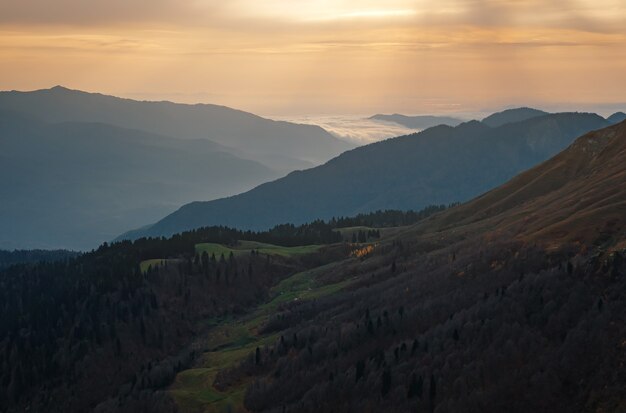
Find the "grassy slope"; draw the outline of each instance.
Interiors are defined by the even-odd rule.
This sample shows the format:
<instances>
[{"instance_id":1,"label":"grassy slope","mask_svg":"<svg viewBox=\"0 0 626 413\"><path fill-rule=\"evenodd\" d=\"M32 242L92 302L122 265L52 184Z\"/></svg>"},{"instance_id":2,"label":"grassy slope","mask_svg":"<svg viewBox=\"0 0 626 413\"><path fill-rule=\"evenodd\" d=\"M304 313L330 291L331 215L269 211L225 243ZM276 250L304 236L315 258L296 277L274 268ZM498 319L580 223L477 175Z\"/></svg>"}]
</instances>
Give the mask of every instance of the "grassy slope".
<instances>
[{"instance_id":1,"label":"grassy slope","mask_svg":"<svg viewBox=\"0 0 626 413\"><path fill-rule=\"evenodd\" d=\"M275 342L281 334L259 335L258 330L269 318L272 313L283 303L294 300L311 300L334 293L351 284L354 280L346 280L332 284L321 284L316 279L316 275L325 272L340 263L334 263L293 275L272 288L272 299L261 305L248 315L237 319L216 320L216 326L211 330L210 335L198 343L206 350L198 367L180 372L170 390L171 394L182 412L220 412L230 408L234 411L243 411L243 399L248 382L243 381L223 392L213 388L213 382L220 369L230 367L243 360L258 347Z\"/></svg>"},{"instance_id":2,"label":"grassy slope","mask_svg":"<svg viewBox=\"0 0 626 413\"><path fill-rule=\"evenodd\" d=\"M212 254L219 258L222 253L226 258L232 252L235 256L239 255L250 254L252 250L257 250L260 254L277 255L288 257L296 255L302 255L312 253L317 251L322 247L318 245L314 245L291 247L286 247L270 244L251 241L239 241L238 245L229 247L224 245L212 243L204 243L196 245L196 252L201 253L206 251L209 256Z\"/></svg>"},{"instance_id":3,"label":"grassy slope","mask_svg":"<svg viewBox=\"0 0 626 413\"><path fill-rule=\"evenodd\" d=\"M140 269L142 273L143 273L147 272L149 267L154 267L163 265L166 260L162 259L151 259L143 261L140 264Z\"/></svg>"},{"instance_id":4,"label":"grassy slope","mask_svg":"<svg viewBox=\"0 0 626 413\"><path fill-rule=\"evenodd\" d=\"M380 232L381 238L385 238L397 233L401 230L407 227L388 227L380 228L364 226L356 226L352 227L347 227L337 228L333 231L339 232L345 241L350 241L354 233L357 236L359 231L363 231L366 233L371 230L376 230ZM377 239L370 239L370 241L374 241Z\"/></svg>"}]
</instances>

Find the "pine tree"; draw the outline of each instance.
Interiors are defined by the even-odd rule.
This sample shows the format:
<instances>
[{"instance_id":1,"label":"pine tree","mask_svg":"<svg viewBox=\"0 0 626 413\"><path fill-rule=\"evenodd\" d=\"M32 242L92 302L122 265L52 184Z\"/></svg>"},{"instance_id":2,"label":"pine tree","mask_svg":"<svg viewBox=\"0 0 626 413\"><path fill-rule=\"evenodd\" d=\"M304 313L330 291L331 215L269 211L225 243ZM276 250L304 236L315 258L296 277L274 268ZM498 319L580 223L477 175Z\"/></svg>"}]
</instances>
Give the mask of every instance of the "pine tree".
<instances>
[{"instance_id":1,"label":"pine tree","mask_svg":"<svg viewBox=\"0 0 626 413\"><path fill-rule=\"evenodd\" d=\"M430 398L429 399L430 407L430 411L434 413L435 407L435 403L437 391L436 386L436 382L435 378L433 374L431 374L430 383L430 389L429 394Z\"/></svg>"},{"instance_id":2,"label":"pine tree","mask_svg":"<svg viewBox=\"0 0 626 413\"><path fill-rule=\"evenodd\" d=\"M356 369L355 382L358 382L360 378L362 378L364 374L365 364L364 360L358 360L356 364Z\"/></svg>"},{"instance_id":3,"label":"pine tree","mask_svg":"<svg viewBox=\"0 0 626 413\"><path fill-rule=\"evenodd\" d=\"M385 369L382 374L381 381L382 379L382 384L381 393L383 397L385 397L391 388L391 373L389 369Z\"/></svg>"},{"instance_id":4,"label":"pine tree","mask_svg":"<svg viewBox=\"0 0 626 413\"><path fill-rule=\"evenodd\" d=\"M418 378L415 372L411 374L410 383L407 392L407 398L412 399L410 398L417 397L421 398L423 385L423 380L421 376Z\"/></svg>"}]
</instances>

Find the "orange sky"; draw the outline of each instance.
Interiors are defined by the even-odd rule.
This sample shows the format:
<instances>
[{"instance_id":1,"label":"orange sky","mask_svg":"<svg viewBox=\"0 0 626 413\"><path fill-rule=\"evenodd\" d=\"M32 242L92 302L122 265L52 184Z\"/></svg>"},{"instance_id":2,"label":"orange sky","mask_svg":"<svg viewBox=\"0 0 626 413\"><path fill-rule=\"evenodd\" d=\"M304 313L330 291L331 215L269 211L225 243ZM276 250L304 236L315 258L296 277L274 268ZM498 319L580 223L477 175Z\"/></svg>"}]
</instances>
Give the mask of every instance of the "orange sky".
<instances>
[{"instance_id":1,"label":"orange sky","mask_svg":"<svg viewBox=\"0 0 626 413\"><path fill-rule=\"evenodd\" d=\"M522 104L541 106L548 109L597 108L608 111L626 101L626 0L385 0L381 1L351 0L192 0L0 0L0 89L32 90L60 84L73 88L144 99L217 103L265 114L350 113L398 112L409 113L472 111Z\"/></svg>"}]
</instances>

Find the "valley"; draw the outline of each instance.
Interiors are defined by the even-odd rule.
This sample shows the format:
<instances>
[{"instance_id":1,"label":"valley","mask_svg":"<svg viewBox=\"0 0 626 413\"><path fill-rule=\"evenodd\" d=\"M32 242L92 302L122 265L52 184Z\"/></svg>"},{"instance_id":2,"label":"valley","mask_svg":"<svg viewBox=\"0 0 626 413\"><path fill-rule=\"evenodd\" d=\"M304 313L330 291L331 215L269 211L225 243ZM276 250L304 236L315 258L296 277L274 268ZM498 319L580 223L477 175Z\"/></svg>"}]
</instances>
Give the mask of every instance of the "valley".
<instances>
[{"instance_id":1,"label":"valley","mask_svg":"<svg viewBox=\"0 0 626 413\"><path fill-rule=\"evenodd\" d=\"M221 227L204 227L165 238L145 238L102 245L98 250L65 261L11 266L0 277L6 312L0 320L4 391L0 395L10 413L25 410L119 412L258 412L375 411L498 412L505 408L514 412L599 411L617 412L624 408L626 309L623 294L626 270L625 184L626 124L619 124L583 135L560 154L467 203L428 207L419 212L383 211L301 225L283 224L261 233Z\"/></svg>"},{"instance_id":2,"label":"valley","mask_svg":"<svg viewBox=\"0 0 626 413\"><path fill-rule=\"evenodd\" d=\"M275 297L240 319L230 320L202 339L208 349L194 368L180 373L170 390L182 411L196 412L245 411L316 411L331 409L332 405L359 411L498 411L502 408L515 411L619 411L624 408L623 381L626 377L624 337L624 251L623 190L616 191L607 204L600 188L589 176L623 178L623 165L620 161L625 147L626 130L623 126L582 137L562 155L472 202L439 213L376 243L367 256L350 258L288 277L270 290ZM580 232L581 223L557 231L544 224L553 216L560 224L559 211L545 210L546 198L561 198L578 184L591 185L585 192L590 200L598 193L600 208L576 204L574 216L585 216L593 226L608 221L600 241L594 231ZM561 175L566 171L577 174L578 180L570 175L561 188L553 177L549 190L532 176ZM543 218L541 227L527 226L528 218L541 211ZM511 199L510 193L520 193L520 182L527 184L524 198ZM471 218L475 207L482 211L480 218ZM616 366L611 375L602 375L612 365ZM488 199L492 209L479 208ZM515 408L508 404L509 397L515 397ZM615 220L606 211L620 214ZM495 199L508 203L501 208ZM520 397L520 386L527 396Z\"/></svg>"},{"instance_id":3,"label":"valley","mask_svg":"<svg viewBox=\"0 0 626 413\"><path fill-rule=\"evenodd\" d=\"M303 0L181 0L31 0L2 2L0 9L0 413L626 413L626 0L537 1L533 0Z\"/></svg>"}]
</instances>

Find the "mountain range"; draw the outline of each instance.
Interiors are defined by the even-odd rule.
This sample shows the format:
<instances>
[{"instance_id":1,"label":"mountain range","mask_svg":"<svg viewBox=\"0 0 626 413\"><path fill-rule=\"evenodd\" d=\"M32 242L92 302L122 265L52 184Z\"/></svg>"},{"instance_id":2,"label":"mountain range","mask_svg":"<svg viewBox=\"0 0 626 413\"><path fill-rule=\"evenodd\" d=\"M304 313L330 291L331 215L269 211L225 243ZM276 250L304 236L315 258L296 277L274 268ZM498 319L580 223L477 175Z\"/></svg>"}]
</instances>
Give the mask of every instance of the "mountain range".
<instances>
[{"instance_id":1,"label":"mountain range","mask_svg":"<svg viewBox=\"0 0 626 413\"><path fill-rule=\"evenodd\" d=\"M26 92L12 91L0 93L0 109L22 113L45 122L55 123L66 122L89 122L104 123L124 128L139 130L180 139L206 139L223 145L226 150L239 157L254 160L280 172L285 172L312 166L326 161L354 146L336 138L318 126L297 124L266 119L246 112L218 105L204 104L180 104L169 102L157 102L139 101L68 89L60 85L49 89Z\"/></svg>"},{"instance_id":2,"label":"mountain range","mask_svg":"<svg viewBox=\"0 0 626 413\"><path fill-rule=\"evenodd\" d=\"M257 354L263 368L255 368L253 355L221 370L212 385L223 393L236 392L240 382L247 383L243 406L255 412L377 411L382 412L432 411L437 412L621 412L626 407L624 357L624 310L626 227L626 122L581 136L562 153L476 199L428 218L375 245L362 260L348 260L311 273L317 285L342 286L344 291L313 300L301 300L283 304L263 327L265 334L273 333L280 338ZM177 383L173 391L186 388ZM188 400L179 396L180 404Z\"/></svg>"},{"instance_id":3,"label":"mountain range","mask_svg":"<svg viewBox=\"0 0 626 413\"><path fill-rule=\"evenodd\" d=\"M441 125L456 126L464 121L457 118L442 116L422 115L412 116L397 114L388 115L384 114L377 114L368 118L370 119L380 121L397 123L411 129L425 129L436 126Z\"/></svg>"},{"instance_id":4,"label":"mountain range","mask_svg":"<svg viewBox=\"0 0 626 413\"><path fill-rule=\"evenodd\" d=\"M547 159L567 147L577 137L587 132L607 126L609 122L596 114L582 113L560 113L528 118L522 121L491 127L483 122L471 121L455 126L437 126L418 133L371 144L346 152L323 165L303 171L293 172L283 178L259 186L243 194L212 201L190 203L151 226L124 234L121 238L135 238L143 236L162 236L206 225L226 225L244 229L264 229L283 222L298 224L321 218L326 219L336 216L347 216L379 209L420 209L431 204L446 204L466 201L504 182L521 172ZM511 111L488 118L492 120L499 118L518 118L528 114L528 109L522 109L518 113Z\"/></svg>"},{"instance_id":5,"label":"mountain range","mask_svg":"<svg viewBox=\"0 0 626 413\"><path fill-rule=\"evenodd\" d=\"M215 227L159 238L109 244L66 261L13 266L0 271L0 301L7 304L0 314L0 350L6 367L0 370L0 400L8 413L28 411L118 413L148 411L155 413L210 411L296 412L345 411L471 413L623 412L626 406L624 361L626 264L626 121L584 134L560 153L466 203L437 212L407 227L358 228L365 239L349 242L336 236L354 228L330 227L328 222L297 227L284 225L262 234ZM290 247L265 243L271 238L284 240ZM572 120L571 114L553 116Z\"/></svg>"},{"instance_id":6,"label":"mountain range","mask_svg":"<svg viewBox=\"0 0 626 413\"><path fill-rule=\"evenodd\" d=\"M244 112L216 105L185 105L166 102L142 102L56 87L32 92L0 92L0 171L3 181L0 190L0 248L64 248L82 250L93 248L131 228L151 223L186 203L200 199L209 200L239 193L296 169L309 167L329 159L352 146L337 139L319 127L272 121Z\"/></svg>"},{"instance_id":7,"label":"mountain range","mask_svg":"<svg viewBox=\"0 0 626 413\"><path fill-rule=\"evenodd\" d=\"M136 130L125 129L101 123L68 122L52 124L0 110L0 174L3 180L0 190L0 246L4 248L65 248L81 250L93 248L139 222L147 224L173 211L183 202L195 199L199 196L209 199L227 195L248 189L265 180L278 177L277 172L257 162L239 158L227 152L219 145L206 140L181 140Z\"/></svg>"},{"instance_id":8,"label":"mountain range","mask_svg":"<svg viewBox=\"0 0 626 413\"><path fill-rule=\"evenodd\" d=\"M578 135L623 119L624 113L616 113L606 120L594 114L550 114L530 108L511 109L489 116L481 122L472 121L453 126L436 126L414 134L349 150L320 166L284 174L325 161L352 147L318 127L269 120L248 113L216 105L186 105L167 102L143 102L56 87L32 92L0 92L0 169L5 183L0 189L0 248L59 248L87 250L124 232L122 238L169 235L184 230L212 224L259 230L285 222L299 224L320 218L351 215L381 209L420 209L429 205L464 201L490 189L563 149ZM424 121L436 122L458 120L433 117L416 117Z\"/></svg>"},{"instance_id":9,"label":"mountain range","mask_svg":"<svg viewBox=\"0 0 626 413\"><path fill-rule=\"evenodd\" d=\"M399 114L388 115L382 114L377 114L369 118L375 120L397 123L411 129L416 129L420 130L441 125L456 126L464 122L462 119L446 116L436 116L424 115L410 116ZM525 107L508 109L494 113L482 119L482 123L493 128L501 126L508 123L513 123L522 121L536 117L548 115L549 113L541 110ZM612 123L617 123L620 119L620 113L618 112L608 119Z\"/></svg>"}]
</instances>

